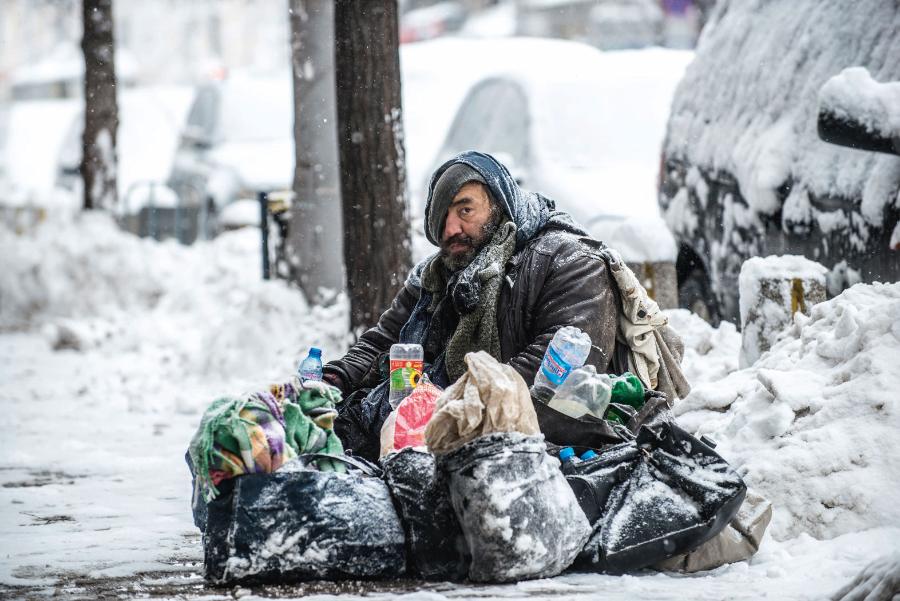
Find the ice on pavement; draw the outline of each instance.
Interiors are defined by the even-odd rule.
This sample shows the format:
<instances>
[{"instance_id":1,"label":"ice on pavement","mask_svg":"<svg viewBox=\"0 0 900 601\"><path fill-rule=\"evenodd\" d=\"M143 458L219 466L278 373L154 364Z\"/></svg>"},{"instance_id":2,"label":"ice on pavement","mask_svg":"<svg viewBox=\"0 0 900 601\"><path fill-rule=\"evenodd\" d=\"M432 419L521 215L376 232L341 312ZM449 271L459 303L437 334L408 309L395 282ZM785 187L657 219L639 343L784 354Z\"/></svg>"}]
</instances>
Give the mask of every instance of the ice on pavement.
<instances>
[{"instance_id":1,"label":"ice on pavement","mask_svg":"<svg viewBox=\"0 0 900 601\"><path fill-rule=\"evenodd\" d=\"M72 221L50 222L22 235L0 228L0 405L5 435L0 443L0 595L63 594L72 587L85 591L95 579L117 579L123 595L148 582L198 582L202 548L189 509L190 481L182 456L202 410L215 396L250 390L290 374L310 345L322 346L327 359L345 349L346 303L342 298L331 308L309 308L298 291L279 281L261 282L257 232L240 230L191 247L139 239L118 230L106 216L89 214ZM677 410L684 425L699 428L720 442L719 450L745 472L747 481L775 503L777 517L755 559L692 577L650 573L620 577L580 574L496 587L385 584L337 591L375 591L375 596L436 599L466 597L591 598L602 592L608 599L756 599L765 594L782 599L816 599L838 589L876 555L898 547L897 444L896 358L900 345L900 285L857 286L813 310L812 316L750 369L735 371L740 338L730 323L714 329L684 310L669 312L672 323L685 336L687 369L696 389Z\"/></svg>"}]
</instances>

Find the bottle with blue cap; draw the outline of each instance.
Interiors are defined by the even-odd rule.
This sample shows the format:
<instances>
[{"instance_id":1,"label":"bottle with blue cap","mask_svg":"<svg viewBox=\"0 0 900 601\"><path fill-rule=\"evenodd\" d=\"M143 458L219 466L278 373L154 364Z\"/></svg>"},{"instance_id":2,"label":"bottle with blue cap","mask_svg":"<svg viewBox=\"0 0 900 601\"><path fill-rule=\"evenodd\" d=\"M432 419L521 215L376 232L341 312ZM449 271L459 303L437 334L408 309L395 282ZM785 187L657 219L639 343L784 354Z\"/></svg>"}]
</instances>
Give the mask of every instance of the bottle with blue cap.
<instances>
[{"instance_id":1,"label":"bottle with blue cap","mask_svg":"<svg viewBox=\"0 0 900 601\"><path fill-rule=\"evenodd\" d=\"M576 465L582 462L580 458L576 456L573 447L565 447L559 450L559 458L562 464L562 469L564 473L572 473L575 469Z\"/></svg>"},{"instance_id":2,"label":"bottle with blue cap","mask_svg":"<svg viewBox=\"0 0 900 601\"><path fill-rule=\"evenodd\" d=\"M321 357L321 349L315 347L311 347L307 356L300 364L298 368L298 376L302 382L311 381L322 381L323 377L323 365Z\"/></svg>"},{"instance_id":3,"label":"bottle with blue cap","mask_svg":"<svg viewBox=\"0 0 900 601\"><path fill-rule=\"evenodd\" d=\"M593 449L589 449L580 456L580 459L583 463L599 456Z\"/></svg>"}]
</instances>

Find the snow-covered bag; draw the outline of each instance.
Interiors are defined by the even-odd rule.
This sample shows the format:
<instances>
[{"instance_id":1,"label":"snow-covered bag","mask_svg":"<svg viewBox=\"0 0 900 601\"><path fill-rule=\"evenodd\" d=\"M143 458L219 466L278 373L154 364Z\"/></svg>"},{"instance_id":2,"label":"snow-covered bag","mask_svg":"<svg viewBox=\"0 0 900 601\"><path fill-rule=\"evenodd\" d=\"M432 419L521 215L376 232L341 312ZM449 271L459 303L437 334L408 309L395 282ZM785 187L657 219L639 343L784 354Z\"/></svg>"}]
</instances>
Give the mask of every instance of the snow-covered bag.
<instances>
[{"instance_id":1,"label":"snow-covered bag","mask_svg":"<svg viewBox=\"0 0 900 601\"><path fill-rule=\"evenodd\" d=\"M436 468L435 456L420 448L406 448L401 451L389 454L381 460L385 477L404 527L407 547L408 568L414 575L427 580L461 580L466 577L469 563L467 547L457 518L452 506L446 480Z\"/></svg>"},{"instance_id":2,"label":"snow-covered bag","mask_svg":"<svg viewBox=\"0 0 900 601\"><path fill-rule=\"evenodd\" d=\"M480 437L437 459L439 467L447 478L453 508L459 520L471 557L469 579L482 582L505 582L556 576L572 564L590 535L591 528L572 491L562 474L558 460L546 453L543 435L527 435L516 432L499 432Z\"/></svg>"},{"instance_id":3,"label":"snow-covered bag","mask_svg":"<svg viewBox=\"0 0 900 601\"><path fill-rule=\"evenodd\" d=\"M398 577L404 574L406 562L404 532L387 487L377 467L348 457L328 456L332 460L345 462L351 470L347 473L323 472L307 468L305 464L323 456L315 454L301 457L272 474L247 474L222 483L222 494L209 503L204 541L205 577L216 585L238 582L282 582L296 580L372 579Z\"/></svg>"},{"instance_id":4,"label":"snow-covered bag","mask_svg":"<svg viewBox=\"0 0 900 601\"><path fill-rule=\"evenodd\" d=\"M603 449L597 457L573 466L574 474L566 477L594 530L578 561L578 568L617 573L642 569L674 556L692 551L721 532L737 514L748 490L742 479L710 446L687 433L672 421L641 427L635 440Z\"/></svg>"}]
</instances>

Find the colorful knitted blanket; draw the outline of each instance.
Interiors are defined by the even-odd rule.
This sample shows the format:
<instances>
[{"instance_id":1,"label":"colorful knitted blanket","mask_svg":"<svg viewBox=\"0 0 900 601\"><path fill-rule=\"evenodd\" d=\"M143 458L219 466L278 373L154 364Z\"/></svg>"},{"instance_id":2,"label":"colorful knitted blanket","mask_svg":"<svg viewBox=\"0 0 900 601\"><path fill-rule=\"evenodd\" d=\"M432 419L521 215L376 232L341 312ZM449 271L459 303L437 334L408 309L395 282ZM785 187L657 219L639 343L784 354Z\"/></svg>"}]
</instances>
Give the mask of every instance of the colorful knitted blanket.
<instances>
[{"instance_id":1,"label":"colorful knitted blanket","mask_svg":"<svg viewBox=\"0 0 900 601\"><path fill-rule=\"evenodd\" d=\"M332 429L336 412L335 405L342 400L340 393L336 388L317 382L302 384L296 377L287 383L272 385L269 391L252 393L236 398L225 397L215 400L204 413L197 431L190 442L189 451L200 489L207 501L218 495L217 485L224 480L245 474L274 472L285 463L301 455L310 453L343 454L342 444ZM315 463L321 471L345 471L343 463L319 458Z\"/></svg>"}]
</instances>

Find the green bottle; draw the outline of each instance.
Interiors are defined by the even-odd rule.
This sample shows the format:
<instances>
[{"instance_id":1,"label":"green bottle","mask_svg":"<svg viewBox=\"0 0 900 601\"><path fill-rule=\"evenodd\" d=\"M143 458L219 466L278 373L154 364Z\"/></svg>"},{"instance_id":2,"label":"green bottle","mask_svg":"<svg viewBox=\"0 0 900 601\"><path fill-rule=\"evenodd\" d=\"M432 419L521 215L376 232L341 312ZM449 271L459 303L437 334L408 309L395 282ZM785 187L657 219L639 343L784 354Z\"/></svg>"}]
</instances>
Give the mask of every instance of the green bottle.
<instances>
[{"instance_id":1,"label":"green bottle","mask_svg":"<svg viewBox=\"0 0 900 601\"><path fill-rule=\"evenodd\" d=\"M628 405L638 410L642 407L645 401L645 390L643 385L639 378L630 372L626 372L619 376L612 376L611 381L612 386L610 403L615 403Z\"/></svg>"}]
</instances>

